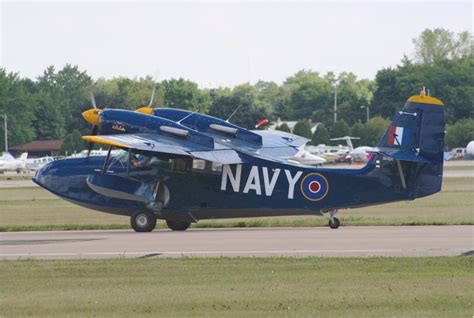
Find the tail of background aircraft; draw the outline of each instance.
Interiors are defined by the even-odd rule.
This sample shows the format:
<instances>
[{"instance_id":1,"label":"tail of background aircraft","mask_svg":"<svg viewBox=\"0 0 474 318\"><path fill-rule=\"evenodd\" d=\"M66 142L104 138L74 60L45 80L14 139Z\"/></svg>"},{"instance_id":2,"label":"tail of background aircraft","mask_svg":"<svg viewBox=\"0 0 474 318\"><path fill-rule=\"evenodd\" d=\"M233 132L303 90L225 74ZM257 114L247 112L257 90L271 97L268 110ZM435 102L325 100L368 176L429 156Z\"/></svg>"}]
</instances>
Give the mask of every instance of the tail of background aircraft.
<instances>
[{"instance_id":1,"label":"tail of background aircraft","mask_svg":"<svg viewBox=\"0 0 474 318\"><path fill-rule=\"evenodd\" d=\"M445 119L443 103L437 99L426 95L424 89L420 95L410 97L401 111L399 111L378 145L379 153L396 161L398 173L400 174L402 186L411 190L413 198L429 195L441 190L443 168Z\"/></svg>"},{"instance_id":2,"label":"tail of background aircraft","mask_svg":"<svg viewBox=\"0 0 474 318\"><path fill-rule=\"evenodd\" d=\"M24 152L24 154L23 152L19 158L20 161L22 162L26 162L28 156L28 152Z\"/></svg>"}]
</instances>

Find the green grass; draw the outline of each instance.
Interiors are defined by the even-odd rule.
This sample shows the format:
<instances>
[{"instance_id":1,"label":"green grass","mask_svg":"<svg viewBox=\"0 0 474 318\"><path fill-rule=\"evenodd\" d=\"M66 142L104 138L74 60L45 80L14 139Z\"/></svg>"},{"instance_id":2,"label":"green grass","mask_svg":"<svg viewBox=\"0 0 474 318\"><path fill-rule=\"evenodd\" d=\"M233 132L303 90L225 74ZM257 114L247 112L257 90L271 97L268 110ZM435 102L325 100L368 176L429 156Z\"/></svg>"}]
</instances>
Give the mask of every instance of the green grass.
<instances>
[{"instance_id":1,"label":"green grass","mask_svg":"<svg viewBox=\"0 0 474 318\"><path fill-rule=\"evenodd\" d=\"M96 229L118 229L129 228L129 218L97 212L80 207L60 199L38 187L27 187L23 188L0 188L0 231ZM439 193L432 196L408 202L401 202L357 209L341 210L339 215L343 225L437 225L460 224L474 224L474 178L445 178L443 182L443 190ZM276 217L214 220L204 220L192 226L201 228L218 227L229 227L304 226L327 226L327 218L312 216L298 216L294 217ZM159 222L157 227L164 227L163 222Z\"/></svg>"},{"instance_id":2,"label":"green grass","mask_svg":"<svg viewBox=\"0 0 474 318\"><path fill-rule=\"evenodd\" d=\"M13 180L31 180L33 176L31 175L26 174L8 175L4 175L0 174L0 181Z\"/></svg>"},{"instance_id":3,"label":"green grass","mask_svg":"<svg viewBox=\"0 0 474 318\"><path fill-rule=\"evenodd\" d=\"M457 171L474 171L474 166L472 165L470 166L446 166L445 165L444 170Z\"/></svg>"},{"instance_id":4,"label":"green grass","mask_svg":"<svg viewBox=\"0 0 474 318\"><path fill-rule=\"evenodd\" d=\"M0 261L0 316L71 317L111 316L115 317L156 316L177 317L204 316L209 317L271 317L275 316L308 317L472 317L473 311L474 283L472 269L474 264L472 257L437 258L222 258L200 259L195 258L165 259L54 260L42 261L36 260Z\"/></svg>"}]
</instances>

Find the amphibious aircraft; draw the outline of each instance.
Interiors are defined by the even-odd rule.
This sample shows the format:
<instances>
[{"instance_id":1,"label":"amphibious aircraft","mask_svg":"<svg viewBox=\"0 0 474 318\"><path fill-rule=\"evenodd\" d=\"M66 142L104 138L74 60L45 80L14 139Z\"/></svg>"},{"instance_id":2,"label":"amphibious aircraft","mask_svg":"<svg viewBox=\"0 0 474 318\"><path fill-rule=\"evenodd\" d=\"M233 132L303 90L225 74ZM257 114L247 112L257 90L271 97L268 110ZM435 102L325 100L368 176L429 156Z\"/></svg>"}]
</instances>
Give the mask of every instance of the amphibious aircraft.
<instances>
[{"instance_id":1,"label":"amphibious aircraft","mask_svg":"<svg viewBox=\"0 0 474 318\"><path fill-rule=\"evenodd\" d=\"M84 112L83 117L93 125L93 134L82 137L89 142L109 145L108 156L64 159L51 162L38 172L33 181L65 200L99 211L129 216L134 230L140 232L152 231L158 219L164 219L171 230L185 230L193 223L203 219L293 215L318 215L329 214L329 227L338 228L340 223L336 215L338 210L420 198L440 191L442 182L444 137L444 110L442 101L426 95L424 90L418 95L410 97L391 123L367 164L360 169L336 169L304 166L289 160L307 140L291 134L277 131L251 131L221 119L180 109L142 107L136 111L94 108ZM114 156L110 155L112 148L120 148L122 152Z\"/></svg>"}]
</instances>

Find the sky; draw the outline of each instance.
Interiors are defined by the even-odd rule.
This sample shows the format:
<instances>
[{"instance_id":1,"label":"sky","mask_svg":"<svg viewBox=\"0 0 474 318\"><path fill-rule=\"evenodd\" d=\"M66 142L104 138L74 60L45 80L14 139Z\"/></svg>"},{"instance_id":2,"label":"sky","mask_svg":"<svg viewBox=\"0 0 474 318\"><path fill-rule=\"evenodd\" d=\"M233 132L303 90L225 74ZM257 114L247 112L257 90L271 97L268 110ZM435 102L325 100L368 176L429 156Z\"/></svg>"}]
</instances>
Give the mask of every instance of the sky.
<instances>
[{"instance_id":1,"label":"sky","mask_svg":"<svg viewBox=\"0 0 474 318\"><path fill-rule=\"evenodd\" d=\"M473 29L473 8L471 2L416 2L412 1L396 2L252 2L101 2L9 2L0 0L0 66L10 72L18 72L22 77L37 78L49 64L61 69L66 63L77 65L94 78L124 76L132 78L150 75L160 80L180 77L194 81L202 87L234 86L246 82L254 83L258 80L281 82L301 69L310 69L321 73L351 71L361 78L373 79L380 68L397 66L404 54L412 57L414 48L412 42L424 29L441 27L456 32Z\"/></svg>"}]
</instances>

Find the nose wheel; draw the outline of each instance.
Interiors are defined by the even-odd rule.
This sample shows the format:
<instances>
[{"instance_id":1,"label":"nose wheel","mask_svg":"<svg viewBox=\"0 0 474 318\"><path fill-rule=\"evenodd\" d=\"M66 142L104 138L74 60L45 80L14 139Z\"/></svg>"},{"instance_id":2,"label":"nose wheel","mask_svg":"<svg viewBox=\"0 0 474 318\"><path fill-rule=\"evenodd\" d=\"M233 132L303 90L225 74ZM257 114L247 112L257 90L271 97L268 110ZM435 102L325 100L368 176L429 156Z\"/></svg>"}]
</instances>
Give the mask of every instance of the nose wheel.
<instances>
[{"instance_id":1,"label":"nose wheel","mask_svg":"<svg viewBox=\"0 0 474 318\"><path fill-rule=\"evenodd\" d=\"M330 217L329 222L328 224L331 229L335 229L339 228L340 224L340 220L336 217L334 216L336 215L338 211L336 210L332 211L330 211Z\"/></svg>"}]
</instances>

